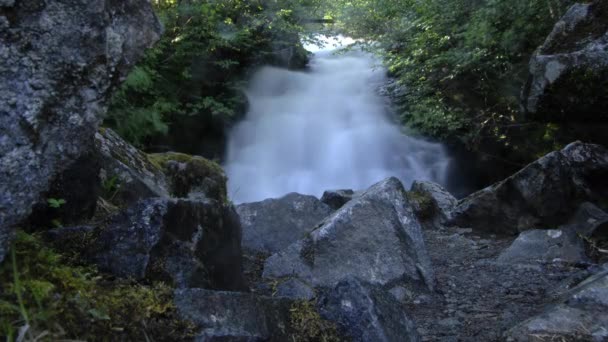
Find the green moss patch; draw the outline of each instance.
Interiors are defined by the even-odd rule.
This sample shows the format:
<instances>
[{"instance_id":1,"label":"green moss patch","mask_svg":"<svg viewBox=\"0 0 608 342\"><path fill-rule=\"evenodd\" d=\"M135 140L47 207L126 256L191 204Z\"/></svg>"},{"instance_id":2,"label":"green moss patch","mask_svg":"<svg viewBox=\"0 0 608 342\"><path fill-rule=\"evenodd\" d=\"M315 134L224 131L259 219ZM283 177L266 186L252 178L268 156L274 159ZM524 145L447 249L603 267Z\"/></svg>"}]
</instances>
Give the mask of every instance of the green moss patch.
<instances>
[{"instance_id":1,"label":"green moss patch","mask_svg":"<svg viewBox=\"0 0 608 342\"><path fill-rule=\"evenodd\" d=\"M291 326L294 331L291 337L291 341L298 342L316 341L327 342L335 342L344 341L345 339L340 337L335 324L323 319L318 312L312 302L306 301L297 301L290 307L290 320Z\"/></svg>"},{"instance_id":2,"label":"green moss patch","mask_svg":"<svg viewBox=\"0 0 608 342\"><path fill-rule=\"evenodd\" d=\"M47 340L70 339L97 341L137 340L142 341L149 340L151 336L156 340L178 340L187 339L194 335L192 325L179 319L172 301L172 289L161 283L145 285L127 281L119 281L105 276L92 267L74 266L68 259L50 248L37 236L18 231L9 257L0 267L0 335L7 336L8 341L14 340L21 330L25 330L26 340Z\"/></svg>"},{"instance_id":3,"label":"green moss patch","mask_svg":"<svg viewBox=\"0 0 608 342\"><path fill-rule=\"evenodd\" d=\"M411 202L413 206L415 214L421 219L429 219L435 214L436 206L435 200L427 193L415 191L407 192L407 197Z\"/></svg>"}]
</instances>

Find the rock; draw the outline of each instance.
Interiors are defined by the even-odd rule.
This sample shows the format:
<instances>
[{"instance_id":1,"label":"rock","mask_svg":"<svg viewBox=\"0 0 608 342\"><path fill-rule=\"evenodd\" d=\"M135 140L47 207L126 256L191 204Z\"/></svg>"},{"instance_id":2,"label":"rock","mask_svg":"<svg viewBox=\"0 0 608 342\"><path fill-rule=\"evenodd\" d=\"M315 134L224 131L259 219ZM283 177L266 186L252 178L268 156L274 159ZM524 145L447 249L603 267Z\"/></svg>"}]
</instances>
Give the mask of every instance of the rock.
<instances>
[{"instance_id":1,"label":"rock","mask_svg":"<svg viewBox=\"0 0 608 342\"><path fill-rule=\"evenodd\" d=\"M215 199L224 202L228 201L226 186L227 178L222 168L216 163L202 157L173 152L153 154L148 156L149 160L167 175L169 182L172 196L180 198L203 199L208 198Z\"/></svg>"},{"instance_id":2,"label":"rock","mask_svg":"<svg viewBox=\"0 0 608 342\"><path fill-rule=\"evenodd\" d=\"M332 287L347 277L355 277L368 282L381 285L402 281L418 284L432 289L434 285L434 277L423 239L420 225L415 217L402 185L396 178L389 178L376 184L323 221L320 226L303 239L296 242L284 250L271 256L266 262L263 277L270 278L297 277L314 286Z\"/></svg>"},{"instance_id":3,"label":"rock","mask_svg":"<svg viewBox=\"0 0 608 342\"><path fill-rule=\"evenodd\" d=\"M588 3L575 3L557 23L543 44L530 60L530 76L522 94L523 110L530 118L551 121L587 122L592 121L608 122L608 115L605 109L608 104L608 93L597 89L606 89L608 82L608 6L605 1L598 0Z\"/></svg>"},{"instance_id":4,"label":"rock","mask_svg":"<svg viewBox=\"0 0 608 342\"><path fill-rule=\"evenodd\" d=\"M340 208L349 201L352 200L356 193L352 190L329 190L324 192L320 201L328 205L331 209L336 210Z\"/></svg>"},{"instance_id":5,"label":"rock","mask_svg":"<svg viewBox=\"0 0 608 342\"><path fill-rule=\"evenodd\" d=\"M176 287L200 287L225 290L241 290L245 288L242 272L242 261L240 243L241 238L239 221L233 207L213 200L200 201L155 198L140 201L131 207L109 219L95 234L88 245L88 257L102 270L110 272L120 277L161 280L171 283Z\"/></svg>"},{"instance_id":6,"label":"rock","mask_svg":"<svg viewBox=\"0 0 608 342\"><path fill-rule=\"evenodd\" d=\"M434 227L439 227L445 222L451 219L452 213L458 202L457 199L441 186L435 183L427 181L415 181L412 185L409 195L413 202L417 203L417 212L421 218L430 220Z\"/></svg>"},{"instance_id":7,"label":"rock","mask_svg":"<svg viewBox=\"0 0 608 342\"><path fill-rule=\"evenodd\" d=\"M566 230L557 229L555 230L531 230L522 232L509 248L500 254L498 258L498 262L505 263L523 263L536 261L545 262L550 262L557 260L574 263L589 261L585 254L585 247L582 240L576 235Z\"/></svg>"},{"instance_id":8,"label":"rock","mask_svg":"<svg viewBox=\"0 0 608 342\"><path fill-rule=\"evenodd\" d=\"M536 341L539 336L548 341L608 341L608 270L604 270L586 280L565 294L563 301L549 308L539 315L529 319L508 331L505 336L508 341Z\"/></svg>"},{"instance_id":9,"label":"rock","mask_svg":"<svg viewBox=\"0 0 608 342\"><path fill-rule=\"evenodd\" d=\"M95 135L96 149L99 153L101 166L100 175L106 197L111 198L113 203L122 206L128 206L142 199L154 197L169 197L169 187L166 178L161 169L151 162L146 154L142 152L124 140L109 128L102 128Z\"/></svg>"},{"instance_id":10,"label":"rock","mask_svg":"<svg viewBox=\"0 0 608 342\"><path fill-rule=\"evenodd\" d=\"M470 227L476 230L504 234L514 234L528 229L554 227L564 223L570 218L580 204L584 202L590 202L600 205L608 196L608 184L605 180L608 176L608 150L598 145L575 142L558 151L550 153L529 165L509 178L473 194L460 201L454 210L449 224L464 227Z\"/></svg>"},{"instance_id":11,"label":"rock","mask_svg":"<svg viewBox=\"0 0 608 342\"><path fill-rule=\"evenodd\" d=\"M326 319L337 323L339 331L343 334L351 338L353 342L379 341L421 341L413 322L407 316L404 309L397 304L390 294L370 284L366 284L355 279L345 279L321 297L318 302L319 310L322 316Z\"/></svg>"},{"instance_id":12,"label":"rock","mask_svg":"<svg viewBox=\"0 0 608 342\"><path fill-rule=\"evenodd\" d=\"M263 201L238 205L236 209L241 219L243 234L243 248L258 252L275 253L285 248L301 238L314 229L317 224L331 213L331 209L326 205L313 196L292 193L278 199L268 199Z\"/></svg>"},{"instance_id":13,"label":"rock","mask_svg":"<svg viewBox=\"0 0 608 342\"><path fill-rule=\"evenodd\" d=\"M293 299L306 300L312 300L315 296L315 292L311 287L300 280L291 278L281 283L277 286L276 292L276 296L281 297L285 297Z\"/></svg>"},{"instance_id":14,"label":"rock","mask_svg":"<svg viewBox=\"0 0 608 342\"><path fill-rule=\"evenodd\" d=\"M48 190L54 177L67 168L85 152L91 150L94 135L105 111L112 88L124 77L131 67L160 36L161 26L147 0L131 0L112 2L97 0L61 0L45 2L4 0L1 4L0 57L0 123L0 191L0 262L4 257L13 227L28 216L33 205L39 201L40 194Z\"/></svg>"},{"instance_id":15,"label":"rock","mask_svg":"<svg viewBox=\"0 0 608 342\"><path fill-rule=\"evenodd\" d=\"M212 291L201 289L179 289L175 291L174 302L182 317L194 323L200 331L194 341L288 341L290 322L289 323L291 301L287 299L263 297L247 293Z\"/></svg>"}]
</instances>

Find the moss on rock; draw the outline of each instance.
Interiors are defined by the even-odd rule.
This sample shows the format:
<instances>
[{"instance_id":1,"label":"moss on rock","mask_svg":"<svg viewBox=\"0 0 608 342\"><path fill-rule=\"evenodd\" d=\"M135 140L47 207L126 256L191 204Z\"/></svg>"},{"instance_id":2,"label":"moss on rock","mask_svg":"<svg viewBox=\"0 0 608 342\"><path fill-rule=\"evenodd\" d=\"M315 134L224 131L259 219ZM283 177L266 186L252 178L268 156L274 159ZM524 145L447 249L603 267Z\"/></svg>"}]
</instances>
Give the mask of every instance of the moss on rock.
<instances>
[{"instance_id":1,"label":"moss on rock","mask_svg":"<svg viewBox=\"0 0 608 342\"><path fill-rule=\"evenodd\" d=\"M0 336L6 336L9 341L15 339L20 329L27 327L25 335L26 340L46 340L73 339L93 341L100 340L147 340L152 336L157 340L177 340L190 339L193 335L193 325L179 318L172 301L172 289L164 284L158 283L145 285L128 281L120 281L105 277L92 267L76 266L67 258L50 248L37 235L30 235L20 231L17 235L11 251L11 258L0 266L0 283L2 287L0 293Z\"/></svg>"},{"instance_id":2,"label":"moss on rock","mask_svg":"<svg viewBox=\"0 0 608 342\"><path fill-rule=\"evenodd\" d=\"M290 308L290 322L293 332L291 335L291 341L298 342L316 341L329 342L334 342L345 341L345 339L339 335L335 324L322 318L316 309L314 303L307 301L295 301Z\"/></svg>"},{"instance_id":3,"label":"moss on rock","mask_svg":"<svg viewBox=\"0 0 608 342\"><path fill-rule=\"evenodd\" d=\"M432 217L435 213L436 209L436 205L435 201L427 192L410 191L406 193L408 198L411 202L415 213L420 219L428 219Z\"/></svg>"},{"instance_id":4,"label":"moss on rock","mask_svg":"<svg viewBox=\"0 0 608 342\"><path fill-rule=\"evenodd\" d=\"M195 156L174 152L166 152L168 153L149 154L148 158L150 162L165 173L169 179L172 195L179 197L195 197L202 194L206 197L219 200L222 202L227 202L227 191L226 184L227 178L221 166L214 162L199 156Z\"/></svg>"}]
</instances>

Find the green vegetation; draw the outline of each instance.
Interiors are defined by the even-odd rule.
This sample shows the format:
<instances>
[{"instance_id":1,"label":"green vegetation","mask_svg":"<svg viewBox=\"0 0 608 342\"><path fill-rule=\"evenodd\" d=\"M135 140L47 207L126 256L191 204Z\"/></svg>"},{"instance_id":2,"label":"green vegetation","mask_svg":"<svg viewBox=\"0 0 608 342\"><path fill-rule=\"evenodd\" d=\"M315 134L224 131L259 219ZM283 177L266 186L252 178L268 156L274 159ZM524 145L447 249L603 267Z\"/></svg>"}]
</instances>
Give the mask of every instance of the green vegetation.
<instances>
[{"instance_id":1,"label":"green vegetation","mask_svg":"<svg viewBox=\"0 0 608 342\"><path fill-rule=\"evenodd\" d=\"M316 341L323 342L334 342L345 341L338 333L336 326L332 323L323 319L317 311L313 302L306 301L297 301L290 307L290 322L294 331L290 338L294 342Z\"/></svg>"},{"instance_id":2,"label":"green vegetation","mask_svg":"<svg viewBox=\"0 0 608 342\"><path fill-rule=\"evenodd\" d=\"M75 265L70 259L57 253L48 246L37 236L18 231L8 260L0 266L0 283L2 287L0 294L0 335L13 342L20 333L27 340L62 340L73 339L95 341L137 340L142 341L149 340L153 336L155 340L171 340L191 336L192 328L189 324L178 319L172 303L172 290L164 284L143 285L130 282L107 279L93 268Z\"/></svg>"},{"instance_id":3,"label":"green vegetation","mask_svg":"<svg viewBox=\"0 0 608 342\"><path fill-rule=\"evenodd\" d=\"M396 101L403 123L423 134L446 140L460 141L470 148L511 152L510 159L528 159L560 146L553 126L523 121L519 113L519 95L528 75L528 63L533 52L544 40L557 20L573 1L569 0L540 0L520 1L498 0L430 0L426 1L406 0L336 0L328 4L328 13L339 20L341 31L358 38L363 38L373 43L368 45L382 54L392 76L396 78L397 84L407 90Z\"/></svg>"},{"instance_id":4,"label":"green vegetation","mask_svg":"<svg viewBox=\"0 0 608 342\"><path fill-rule=\"evenodd\" d=\"M200 153L195 142L205 139L222 140L225 128L245 112L247 104L242 89L247 72L254 66L265 64L275 64L293 67L303 67L307 60L307 55L300 42L298 33L302 30L299 20L313 11L318 0L286 0L274 1L252 0L194 0L190 1L158 0L152 2L165 28L164 35L154 48L150 49L143 60L128 76L125 82L113 96L106 123L122 136L139 147L148 147L157 144L165 144L183 152Z\"/></svg>"}]
</instances>

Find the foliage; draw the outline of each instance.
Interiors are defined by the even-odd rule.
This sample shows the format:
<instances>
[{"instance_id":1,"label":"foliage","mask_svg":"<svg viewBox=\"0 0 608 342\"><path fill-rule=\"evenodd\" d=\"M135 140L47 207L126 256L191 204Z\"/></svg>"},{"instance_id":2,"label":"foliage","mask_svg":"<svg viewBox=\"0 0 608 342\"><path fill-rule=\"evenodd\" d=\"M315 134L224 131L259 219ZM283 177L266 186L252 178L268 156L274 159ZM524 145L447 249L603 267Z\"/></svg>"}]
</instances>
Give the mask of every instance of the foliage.
<instances>
[{"instance_id":1,"label":"foliage","mask_svg":"<svg viewBox=\"0 0 608 342\"><path fill-rule=\"evenodd\" d=\"M48 198L47 201L50 208L54 208L57 209L66 204L66 201L64 199Z\"/></svg>"},{"instance_id":2,"label":"foliage","mask_svg":"<svg viewBox=\"0 0 608 342\"><path fill-rule=\"evenodd\" d=\"M315 341L324 342L334 342L345 341L340 336L335 325L332 323L323 319L317 311L314 304L308 301L297 301L290 307L290 322L294 331L290 339L295 342Z\"/></svg>"},{"instance_id":3,"label":"foliage","mask_svg":"<svg viewBox=\"0 0 608 342\"><path fill-rule=\"evenodd\" d=\"M67 259L51 249L37 236L18 231L11 253L11 262L6 262L0 265L0 283L2 287L0 294L0 335L6 336L8 341L14 340L20 332L27 340L51 340L68 339L97 340L150 340L151 336L163 340L189 336L192 332L188 323L178 320L172 302L172 292L169 287L160 283L146 286L128 282L112 281L106 279L93 268L71 265Z\"/></svg>"},{"instance_id":4,"label":"foliage","mask_svg":"<svg viewBox=\"0 0 608 342\"><path fill-rule=\"evenodd\" d=\"M573 0L540 0L520 1L498 0L337 0L328 5L328 11L341 22L340 30L360 38L364 38L380 47L390 73L396 79L398 86L406 89L406 94L396 99L404 123L424 134L444 139L456 139L473 148L483 147L489 141L502 147L536 152L553 148L553 141L525 139L533 135L545 136L546 125L523 122L519 114L519 95L527 76L528 61L535 48L541 44L559 17Z\"/></svg>"},{"instance_id":5,"label":"foliage","mask_svg":"<svg viewBox=\"0 0 608 342\"><path fill-rule=\"evenodd\" d=\"M318 0L287 0L273 1L251 0L227 0L223 1L207 0L175 1L154 1L155 8L165 27L165 33L155 47L149 50L143 60L128 76L124 83L113 96L106 124L116 129L119 134L131 142L141 147L153 145L154 139L169 133L176 140L183 138L184 130L195 131L194 136L224 129L244 112L246 100L242 91L245 74L254 65L284 63L281 56L286 54L298 57L291 60L305 63L306 54L300 44L298 34L302 30L298 18L313 10Z\"/></svg>"}]
</instances>

